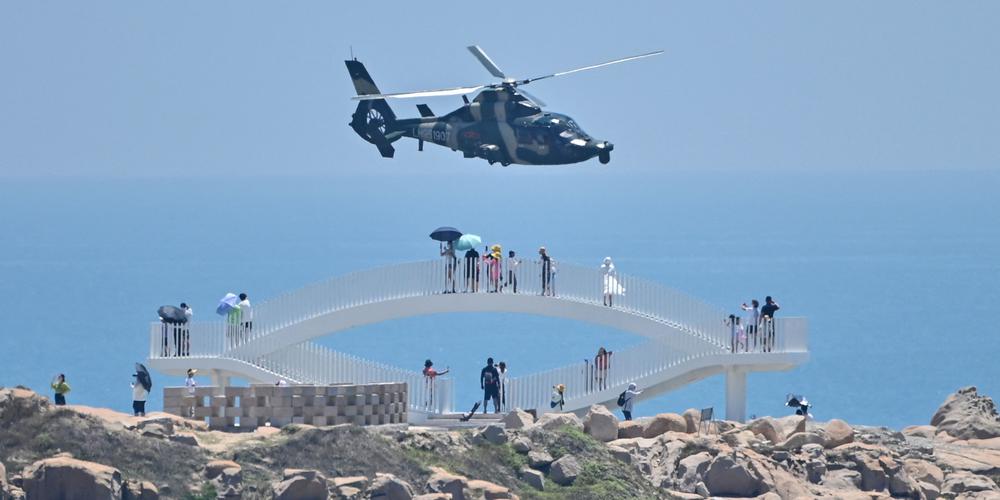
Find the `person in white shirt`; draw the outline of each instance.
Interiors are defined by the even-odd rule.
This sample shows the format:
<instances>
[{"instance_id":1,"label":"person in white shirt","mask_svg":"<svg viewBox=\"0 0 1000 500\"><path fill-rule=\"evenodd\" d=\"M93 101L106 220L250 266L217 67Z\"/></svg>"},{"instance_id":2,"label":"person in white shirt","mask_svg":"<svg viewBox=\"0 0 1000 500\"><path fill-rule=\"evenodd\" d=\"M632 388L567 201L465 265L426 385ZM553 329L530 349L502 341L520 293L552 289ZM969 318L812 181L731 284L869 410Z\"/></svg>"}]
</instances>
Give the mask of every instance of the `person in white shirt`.
<instances>
[{"instance_id":1,"label":"person in white shirt","mask_svg":"<svg viewBox=\"0 0 1000 500\"><path fill-rule=\"evenodd\" d=\"M193 376L197 373L197 369L187 369L187 377L185 383L189 397L195 397L197 384ZM194 405L190 409L190 417L194 418Z\"/></svg>"},{"instance_id":2,"label":"person in white shirt","mask_svg":"<svg viewBox=\"0 0 1000 500\"><path fill-rule=\"evenodd\" d=\"M512 249L508 254L507 265L508 274L507 285L512 287L512 292L516 294L517 292L517 286L518 268L521 262L518 258L515 257L515 253Z\"/></svg>"},{"instance_id":3,"label":"person in white shirt","mask_svg":"<svg viewBox=\"0 0 1000 500\"><path fill-rule=\"evenodd\" d=\"M253 313L253 309L246 293L240 293L239 296L240 302L238 303L240 318L240 322L242 326L242 332L241 336L245 338L241 340L246 340L252 329Z\"/></svg>"},{"instance_id":4,"label":"person in white shirt","mask_svg":"<svg viewBox=\"0 0 1000 500\"><path fill-rule=\"evenodd\" d=\"M133 402L132 404L134 416L145 416L145 404L149 393L138 379L138 374L134 374L133 377L137 379L130 383L133 391Z\"/></svg>"},{"instance_id":5,"label":"person in white shirt","mask_svg":"<svg viewBox=\"0 0 1000 500\"><path fill-rule=\"evenodd\" d=\"M509 379L509 373L505 361L501 361L498 365L499 381L500 385L499 387L501 407L501 411L508 411L506 396Z\"/></svg>"},{"instance_id":6,"label":"person in white shirt","mask_svg":"<svg viewBox=\"0 0 1000 500\"><path fill-rule=\"evenodd\" d=\"M745 313L743 324L747 337L748 351L749 347L750 339L753 338L753 348L756 349L757 345L757 331L760 320L759 302L754 298L749 306L745 302L741 304L741 308Z\"/></svg>"}]
</instances>

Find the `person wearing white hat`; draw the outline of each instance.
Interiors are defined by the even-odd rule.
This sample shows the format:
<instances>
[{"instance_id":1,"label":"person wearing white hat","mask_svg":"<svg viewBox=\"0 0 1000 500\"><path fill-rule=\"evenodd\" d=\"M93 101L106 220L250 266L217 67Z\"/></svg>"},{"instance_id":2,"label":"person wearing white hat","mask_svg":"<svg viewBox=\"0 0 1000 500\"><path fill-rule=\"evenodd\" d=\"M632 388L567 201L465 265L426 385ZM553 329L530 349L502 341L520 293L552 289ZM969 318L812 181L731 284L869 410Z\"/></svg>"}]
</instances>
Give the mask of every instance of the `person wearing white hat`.
<instances>
[{"instance_id":1,"label":"person wearing white hat","mask_svg":"<svg viewBox=\"0 0 1000 500\"><path fill-rule=\"evenodd\" d=\"M187 389L188 395L191 397L195 397L197 384L193 376L197 373L197 370L192 368L187 370L187 377L185 381L185 385ZM190 410L190 417L194 418L194 406L192 406Z\"/></svg>"}]
</instances>

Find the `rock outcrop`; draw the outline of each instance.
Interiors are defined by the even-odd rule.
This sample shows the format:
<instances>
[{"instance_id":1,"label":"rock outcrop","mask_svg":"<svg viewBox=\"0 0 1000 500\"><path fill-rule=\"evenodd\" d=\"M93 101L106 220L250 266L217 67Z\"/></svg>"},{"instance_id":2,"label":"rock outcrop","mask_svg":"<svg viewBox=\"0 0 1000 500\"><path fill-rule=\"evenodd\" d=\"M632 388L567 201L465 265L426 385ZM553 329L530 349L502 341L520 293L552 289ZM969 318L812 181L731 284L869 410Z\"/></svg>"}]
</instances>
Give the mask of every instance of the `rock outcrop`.
<instances>
[{"instance_id":1,"label":"rock outcrop","mask_svg":"<svg viewBox=\"0 0 1000 500\"><path fill-rule=\"evenodd\" d=\"M933 416L930 423L939 430L959 439L988 439L1000 437L1000 420L994 402L991 398L978 395L976 387L971 386L960 389L946 399Z\"/></svg>"},{"instance_id":2,"label":"rock outcrop","mask_svg":"<svg viewBox=\"0 0 1000 500\"><path fill-rule=\"evenodd\" d=\"M682 416L675 413L663 413L655 416L648 422L643 431L643 437L652 438L659 436L667 432L679 432L686 433L688 426L687 422Z\"/></svg>"},{"instance_id":3,"label":"rock outcrop","mask_svg":"<svg viewBox=\"0 0 1000 500\"><path fill-rule=\"evenodd\" d=\"M545 413L530 427L535 428L539 428L548 431L556 430L568 426L583 431L583 423L579 417L572 413Z\"/></svg>"},{"instance_id":4,"label":"rock outcrop","mask_svg":"<svg viewBox=\"0 0 1000 500\"><path fill-rule=\"evenodd\" d=\"M320 472L314 470L296 469L285 469L282 481L272 484L273 500L326 500L329 496L327 480Z\"/></svg>"},{"instance_id":5,"label":"rock outcrop","mask_svg":"<svg viewBox=\"0 0 1000 500\"><path fill-rule=\"evenodd\" d=\"M575 481L582 469L576 458L572 455L566 455L555 461L551 464L549 476L555 483L565 486L572 484Z\"/></svg>"},{"instance_id":6,"label":"rock outcrop","mask_svg":"<svg viewBox=\"0 0 1000 500\"><path fill-rule=\"evenodd\" d=\"M46 499L55 498L68 500L121 499L123 492L123 484L121 472L113 467L63 456L40 460L23 470L23 488L29 499Z\"/></svg>"},{"instance_id":7,"label":"rock outcrop","mask_svg":"<svg viewBox=\"0 0 1000 500\"><path fill-rule=\"evenodd\" d=\"M612 441L618 438L618 419L612 412L602 405L592 405L584 419L584 431L599 441L604 442Z\"/></svg>"},{"instance_id":8,"label":"rock outcrop","mask_svg":"<svg viewBox=\"0 0 1000 500\"><path fill-rule=\"evenodd\" d=\"M520 429L528 426L534 424L534 418L531 414L520 409L515 409L502 417L501 421L506 429Z\"/></svg>"}]
</instances>

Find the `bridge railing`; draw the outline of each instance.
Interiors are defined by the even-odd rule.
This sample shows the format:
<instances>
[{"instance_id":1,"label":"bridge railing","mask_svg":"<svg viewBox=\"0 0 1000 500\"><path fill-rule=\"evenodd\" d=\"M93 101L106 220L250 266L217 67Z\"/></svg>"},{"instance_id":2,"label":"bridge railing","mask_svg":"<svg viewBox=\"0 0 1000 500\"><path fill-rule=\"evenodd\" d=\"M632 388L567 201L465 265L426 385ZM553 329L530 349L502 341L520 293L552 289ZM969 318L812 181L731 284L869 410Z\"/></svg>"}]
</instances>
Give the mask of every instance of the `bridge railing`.
<instances>
[{"instance_id":1,"label":"bridge railing","mask_svg":"<svg viewBox=\"0 0 1000 500\"><path fill-rule=\"evenodd\" d=\"M261 358L247 361L301 383L324 384L351 383L406 382L410 410L438 413L452 412L454 397L454 381L446 377L438 377L432 380L425 377L421 373L367 360L348 354L336 351L312 342L305 342L267 355Z\"/></svg>"},{"instance_id":2,"label":"bridge railing","mask_svg":"<svg viewBox=\"0 0 1000 500\"><path fill-rule=\"evenodd\" d=\"M567 366L514 378L508 382L507 399L510 408L542 408L547 412L553 393L553 387L558 384L565 384L564 400L570 405L572 400L607 391L618 393L625 390L629 383L671 368L694 359L719 352L705 351L700 339L680 336L669 343L655 340L625 350L612 352L602 370L596 359L587 359ZM806 318L779 318L774 320L774 346L769 350L760 345L748 354L766 352L806 352L807 328ZM729 355L736 357L749 353L745 348Z\"/></svg>"},{"instance_id":3,"label":"bridge railing","mask_svg":"<svg viewBox=\"0 0 1000 500\"><path fill-rule=\"evenodd\" d=\"M299 322L332 312L362 305L409 297L435 295L453 291L457 293L514 293L515 281L518 294L553 295L561 299L600 305L608 298L615 308L653 319L700 337L721 349L728 345L728 330L721 321L727 316L725 311L660 284L625 274L616 274L612 284L597 267L584 267L558 262L546 268L541 261L523 260L515 267L506 259L496 269L481 260L471 261L459 258L452 264L443 259L400 264L349 274L307 286L262 302L255 306L253 328L243 340L251 342Z\"/></svg>"}]
</instances>

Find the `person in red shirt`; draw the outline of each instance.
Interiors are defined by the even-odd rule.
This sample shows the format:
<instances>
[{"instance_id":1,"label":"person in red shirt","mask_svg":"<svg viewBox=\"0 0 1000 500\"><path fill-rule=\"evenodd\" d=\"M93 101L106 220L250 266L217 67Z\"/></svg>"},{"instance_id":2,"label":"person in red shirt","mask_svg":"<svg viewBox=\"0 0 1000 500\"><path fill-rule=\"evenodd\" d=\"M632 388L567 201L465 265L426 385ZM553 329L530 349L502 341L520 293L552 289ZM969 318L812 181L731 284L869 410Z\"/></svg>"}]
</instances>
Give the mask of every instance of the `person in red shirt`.
<instances>
[{"instance_id":1,"label":"person in red shirt","mask_svg":"<svg viewBox=\"0 0 1000 500\"><path fill-rule=\"evenodd\" d=\"M435 380L437 376L446 374L450 371L447 367L444 371L439 372L433 368L433 364L432 360L428 359L425 362L423 372L425 383L425 388L427 396L425 403L426 406L430 406L433 404Z\"/></svg>"}]
</instances>

